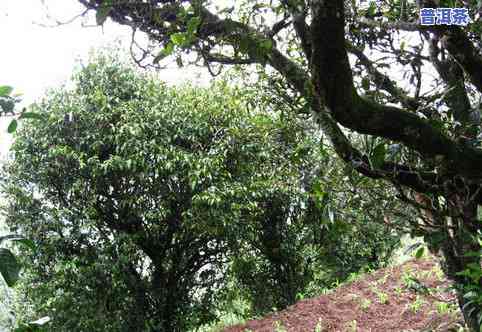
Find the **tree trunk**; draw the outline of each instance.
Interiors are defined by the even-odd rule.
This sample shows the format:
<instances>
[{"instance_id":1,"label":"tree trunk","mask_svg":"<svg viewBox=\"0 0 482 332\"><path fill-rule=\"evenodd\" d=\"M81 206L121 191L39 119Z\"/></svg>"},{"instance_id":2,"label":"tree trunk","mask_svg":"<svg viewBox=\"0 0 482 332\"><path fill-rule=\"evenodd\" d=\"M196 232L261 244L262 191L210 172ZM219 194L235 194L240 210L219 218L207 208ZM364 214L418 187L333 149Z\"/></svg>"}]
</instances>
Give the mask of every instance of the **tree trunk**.
<instances>
[{"instance_id":1,"label":"tree trunk","mask_svg":"<svg viewBox=\"0 0 482 332\"><path fill-rule=\"evenodd\" d=\"M151 332L162 332L166 331L181 332L184 330L181 317L179 316L178 311L181 306L183 297L179 296L177 287L171 283L170 273L165 271L162 265L162 262L156 262L155 265L152 281L151 283L153 300L154 298L156 305L155 329L154 327Z\"/></svg>"},{"instance_id":2,"label":"tree trunk","mask_svg":"<svg viewBox=\"0 0 482 332\"><path fill-rule=\"evenodd\" d=\"M444 265L444 271L448 278L456 284L457 299L459 307L463 315L465 322L471 331L478 332L480 331L480 325L478 322L476 314L481 310L480 306L473 311L474 306L469 305L465 306L468 301L464 296L464 286L468 286L471 282L467 278L457 275L457 273L465 269L463 260L458 257L454 256L452 250L443 249Z\"/></svg>"},{"instance_id":3,"label":"tree trunk","mask_svg":"<svg viewBox=\"0 0 482 332\"><path fill-rule=\"evenodd\" d=\"M468 300L464 297L468 285L474 285L474 281L467 277L459 275L458 273L468 269L472 263L479 267L481 262L480 256L467 256L466 254L470 252L475 252L480 253L481 247L476 238L477 232L481 228L480 221L477 220L477 204L462 205L460 201L455 200L450 203L454 211L460 211L458 215L454 214L447 223L446 233L441 248L444 260L442 266L447 277L455 284L456 288L458 304L463 315L466 324L470 331L480 332L481 325L479 324L477 315L482 309L480 305L472 304L467 305ZM482 280L478 281L479 290L482 290Z\"/></svg>"}]
</instances>

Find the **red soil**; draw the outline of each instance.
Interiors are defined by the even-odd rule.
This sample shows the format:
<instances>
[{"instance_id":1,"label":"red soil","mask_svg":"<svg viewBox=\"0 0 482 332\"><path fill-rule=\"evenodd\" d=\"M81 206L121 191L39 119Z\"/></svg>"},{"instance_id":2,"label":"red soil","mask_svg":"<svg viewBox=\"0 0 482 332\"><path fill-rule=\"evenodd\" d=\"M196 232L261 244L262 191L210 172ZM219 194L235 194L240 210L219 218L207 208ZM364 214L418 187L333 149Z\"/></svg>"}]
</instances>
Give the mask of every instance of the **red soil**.
<instances>
[{"instance_id":1,"label":"red soil","mask_svg":"<svg viewBox=\"0 0 482 332\"><path fill-rule=\"evenodd\" d=\"M433 258L429 259L412 260L402 265L379 270L350 283L341 286L329 294L310 299L302 300L282 311L270 315L262 319L249 321L245 324L225 328L223 332L244 332L248 331L259 332L285 331L292 332L370 331L374 332L397 331L449 331L459 326L461 319L453 292L448 289L450 283L443 277L439 267ZM430 290L428 294L411 286L413 282L409 281L409 276L414 277Z\"/></svg>"}]
</instances>

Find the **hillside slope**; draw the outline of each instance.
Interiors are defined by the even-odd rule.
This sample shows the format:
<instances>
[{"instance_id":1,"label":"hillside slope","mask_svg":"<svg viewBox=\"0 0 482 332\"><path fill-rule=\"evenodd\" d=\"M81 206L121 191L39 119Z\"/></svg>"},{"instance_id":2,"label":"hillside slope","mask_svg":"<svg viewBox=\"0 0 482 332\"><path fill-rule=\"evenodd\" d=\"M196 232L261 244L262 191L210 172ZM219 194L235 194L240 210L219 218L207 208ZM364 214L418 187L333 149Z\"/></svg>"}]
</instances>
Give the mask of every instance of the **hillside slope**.
<instances>
[{"instance_id":1,"label":"hillside slope","mask_svg":"<svg viewBox=\"0 0 482 332\"><path fill-rule=\"evenodd\" d=\"M441 270L434 258L425 258L418 260L411 260L399 266L385 268L363 276L359 279L341 286L329 294L315 298L303 300L284 310L273 314L261 319L249 321L245 324L225 328L223 332L243 332L250 331L257 332L286 331L290 332L355 331L459 331L461 319L453 292L449 290L450 283L444 278Z\"/></svg>"}]
</instances>

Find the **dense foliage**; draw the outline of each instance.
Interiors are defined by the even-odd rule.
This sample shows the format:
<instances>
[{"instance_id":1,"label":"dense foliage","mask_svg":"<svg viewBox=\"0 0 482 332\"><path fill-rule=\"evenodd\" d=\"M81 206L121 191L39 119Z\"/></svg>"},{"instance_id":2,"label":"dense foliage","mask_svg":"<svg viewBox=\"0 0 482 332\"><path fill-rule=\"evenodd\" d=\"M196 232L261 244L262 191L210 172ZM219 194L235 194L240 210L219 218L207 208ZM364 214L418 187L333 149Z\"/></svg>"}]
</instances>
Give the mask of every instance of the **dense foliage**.
<instances>
[{"instance_id":1,"label":"dense foliage","mask_svg":"<svg viewBox=\"0 0 482 332\"><path fill-rule=\"evenodd\" d=\"M54 331L183 331L213 320L231 293L236 293L252 305L251 315L293 304L299 295L344 279L352 272L385 263L398 240L396 233L391 234L381 223L384 207L373 202L373 211L380 219L374 220L361 213L348 214L361 206L363 193L346 194L341 174L327 151L320 151L316 135L306 135L314 129L305 126L287 110L280 109L264 112L269 105L248 103L257 91L228 88L224 83L207 88L171 88L108 57L101 57L79 71L74 80L75 88L54 90L32 109L45 117L44 121L26 121L17 136L12 149L13 158L5 170L4 192L9 203L5 214L11 230L25 235L35 243L36 251L22 251L28 269L20 287L36 317L43 315L51 317L48 329ZM313 164L325 163L327 169L313 174Z\"/></svg>"},{"instance_id":2,"label":"dense foliage","mask_svg":"<svg viewBox=\"0 0 482 332\"><path fill-rule=\"evenodd\" d=\"M97 24L103 24L108 18L148 35L151 44L145 50L158 46L152 58L142 57L153 64L160 63L170 55L175 56L179 65L194 61L205 66L214 75L226 65L246 66L256 64L266 73L276 72L283 81L288 101L305 103L302 109L313 113L313 119L329 138L337 155L348 165L366 177L386 180L399 192L402 202L423 211L423 218L412 224L412 232L423 235L433 251L442 254L445 273L457 286L459 303L468 326L478 332L482 321L482 310L480 305L464 296L467 289L482 289L482 278L472 278L475 268L480 273L482 224L476 210L482 203L482 165L480 100L482 91L481 17L479 0L384 0L372 1L340 0L279 0L275 1L243 0L239 1L175 0L132 1L112 0L78 0L89 10L96 11ZM459 25L422 25L419 21L420 8L465 7L471 20ZM349 132L365 135L378 142L372 149L358 146Z\"/></svg>"}]
</instances>

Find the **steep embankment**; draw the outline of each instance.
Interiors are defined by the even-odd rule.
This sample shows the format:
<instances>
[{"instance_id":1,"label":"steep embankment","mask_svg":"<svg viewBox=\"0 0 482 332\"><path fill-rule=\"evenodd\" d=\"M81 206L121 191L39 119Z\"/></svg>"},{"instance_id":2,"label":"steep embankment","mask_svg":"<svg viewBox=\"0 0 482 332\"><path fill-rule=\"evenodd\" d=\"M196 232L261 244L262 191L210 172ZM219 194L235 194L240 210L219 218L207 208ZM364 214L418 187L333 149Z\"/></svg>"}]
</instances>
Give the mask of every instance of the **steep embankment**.
<instances>
[{"instance_id":1,"label":"steep embankment","mask_svg":"<svg viewBox=\"0 0 482 332\"><path fill-rule=\"evenodd\" d=\"M453 292L449 290L450 283L444 278L439 266L432 257L419 260L412 260L398 266L382 269L363 276L359 279L341 286L329 294L315 298L303 300L284 310L258 320L253 320L244 324L225 328L223 332L243 332L250 331L257 332L286 331L290 332L353 331L370 331L374 332L399 331L449 331L453 328L457 328L461 319Z\"/></svg>"}]
</instances>

